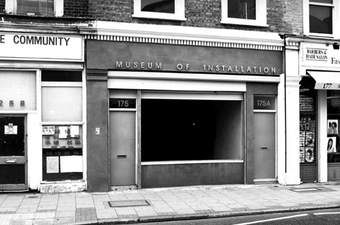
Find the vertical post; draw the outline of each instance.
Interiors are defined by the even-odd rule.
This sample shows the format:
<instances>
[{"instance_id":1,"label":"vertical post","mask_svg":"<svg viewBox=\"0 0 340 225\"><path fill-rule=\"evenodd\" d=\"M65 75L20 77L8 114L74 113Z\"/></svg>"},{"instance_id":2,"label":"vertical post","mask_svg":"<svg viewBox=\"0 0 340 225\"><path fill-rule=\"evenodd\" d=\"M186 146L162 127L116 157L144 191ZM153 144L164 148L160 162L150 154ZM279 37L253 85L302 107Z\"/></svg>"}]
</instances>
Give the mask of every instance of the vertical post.
<instances>
[{"instance_id":1,"label":"vertical post","mask_svg":"<svg viewBox=\"0 0 340 225\"><path fill-rule=\"evenodd\" d=\"M136 104L137 110L137 125L136 129L137 135L137 156L136 154L137 162L137 174L136 172L137 180L137 187L140 188L141 188L141 149L141 111L142 107L141 102L141 90L138 90L137 93L137 106Z\"/></svg>"},{"instance_id":2,"label":"vertical post","mask_svg":"<svg viewBox=\"0 0 340 225\"><path fill-rule=\"evenodd\" d=\"M285 73L284 98L285 106L284 104L285 118L285 134L286 138L285 143L285 148L280 148L278 155L282 156L286 156L278 161L282 164L278 167L280 168L278 176L279 183L288 185L293 184L299 184L300 182L299 138L300 109L299 108L299 83L300 79L299 70L299 64L297 63L299 60L299 44L297 40L291 39L285 39L284 65ZM282 161L285 161L283 166Z\"/></svg>"},{"instance_id":3,"label":"vertical post","mask_svg":"<svg viewBox=\"0 0 340 225\"><path fill-rule=\"evenodd\" d=\"M317 113L318 135L318 168L318 182L327 182L328 178L328 174L327 153L327 148L326 150L327 142L327 91L325 90L320 90L318 91L317 100L317 108L318 106Z\"/></svg>"}]
</instances>

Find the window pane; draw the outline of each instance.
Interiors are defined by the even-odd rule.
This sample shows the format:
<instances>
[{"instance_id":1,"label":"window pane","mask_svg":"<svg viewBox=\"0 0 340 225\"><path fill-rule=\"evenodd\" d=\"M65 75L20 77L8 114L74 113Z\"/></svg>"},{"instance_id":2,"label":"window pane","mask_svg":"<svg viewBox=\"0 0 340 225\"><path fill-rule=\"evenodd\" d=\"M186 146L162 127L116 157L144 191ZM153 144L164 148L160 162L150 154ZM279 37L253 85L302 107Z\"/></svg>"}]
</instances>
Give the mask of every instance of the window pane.
<instances>
[{"instance_id":1,"label":"window pane","mask_svg":"<svg viewBox=\"0 0 340 225\"><path fill-rule=\"evenodd\" d=\"M168 13L175 13L175 0L141 0L141 11L155 12Z\"/></svg>"},{"instance_id":2,"label":"window pane","mask_svg":"<svg viewBox=\"0 0 340 225\"><path fill-rule=\"evenodd\" d=\"M30 15L49 16L53 16L54 14L54 0L17 0L17 14Z\"/></svg>"},{"instance_id":3,"label":"window pane","mask_svg":"<svg viewBox=\"0 0 340 225\"><path fill-rule=\"evenodd\" d=\"M82 122L82 89L79 87L42 87L42 116L44 122L63 121Z\"/></svg>"},{"instance_id":4,"label":"window pane","mask_svg":"<svg viewBox=\"0 0 340 225\"><path fill-rule=\"evenodd\" d=\"M47 70L43 70L42 73L42 81L47 82L45 81L58 82L81 82L82 80L82 72L80 71L61 71Z\"/></svg>"},{"instance_id":5,"label":"window pane","mask_svg":"<svg viewBox=\"0 0 340 225\"><path fill-rule=\"evenodd\" d=\"M317 33L333 34L332 33L332 7L319 6L315 6L311 5L310 8L310 32Z\"/></svg>"},{"instance_id":6,"label":"window pane","mask_svg":"<svg viewBox=\"0 0 340 225\"><path fill-rule=\"evenodd\" d=\"M333 0L310 0L310 2L315 3L322 3L333 4Z\"/></svg>"},{"instance_id":7,"label":"window pane","mask_svg":"<svg viewBox=\"0 0 340 225\"><path fill-rule=\"evenodd\" d=\"M228 17L232 18L251 19L256 19L256 0L228 0Z\"/></svg>"}]
</instances>

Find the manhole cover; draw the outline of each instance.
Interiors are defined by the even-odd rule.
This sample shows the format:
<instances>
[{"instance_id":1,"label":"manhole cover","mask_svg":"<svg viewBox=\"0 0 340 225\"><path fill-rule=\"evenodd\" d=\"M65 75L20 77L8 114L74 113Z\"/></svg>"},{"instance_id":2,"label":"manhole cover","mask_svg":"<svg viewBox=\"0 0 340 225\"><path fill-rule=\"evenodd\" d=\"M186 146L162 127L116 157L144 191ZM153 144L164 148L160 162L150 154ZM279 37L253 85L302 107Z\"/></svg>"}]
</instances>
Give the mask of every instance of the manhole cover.
<instances>
[{"instance_id":1,"label":"manhole cover","mask_svg":"<svg viewBox=\"0 0 340 225\"><path fill-rule=\"evenodd\" d=\"M146 200L121 200L119 201L109 201L108 203L110 207L129 207L146 206L150 206L150 203Z\"/></svg>"},{"instance_id":2,"label":"manhole cover","mask_svg":"<svg viewBox=\"0 0 340 225\"><path fill-rule=\"evenodd\" d=\"M333 191L333 190L328 188L322 187L307 187L305 188L290 188L289 190L296 192L301 192L299 193L308 192L313 192L328 191Z\"/></svg>"}]
</instances>

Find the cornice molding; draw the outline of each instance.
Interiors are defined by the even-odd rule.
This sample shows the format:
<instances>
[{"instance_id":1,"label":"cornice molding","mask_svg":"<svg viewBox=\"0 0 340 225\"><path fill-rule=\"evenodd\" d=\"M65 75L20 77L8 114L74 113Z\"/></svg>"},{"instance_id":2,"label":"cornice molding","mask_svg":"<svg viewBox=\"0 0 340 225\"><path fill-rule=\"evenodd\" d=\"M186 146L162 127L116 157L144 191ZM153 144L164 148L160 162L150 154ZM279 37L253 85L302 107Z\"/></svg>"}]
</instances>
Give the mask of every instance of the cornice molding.
<instances>
[{"instance_id":1,"label":"cornice molding","mask_svg":"<svg viewBox=\"0 0 340 225\"><path fill-rule=\"evenodd\" d=\"M89 26L90 30L83 30L81 33L85 35L85 39L92 40L97 40L119 42L154 43L153 44L179 45L200 46L226 48L238 48L262 50L275 51L283 51L284 42L278 33L257 31L216 28L195 27L187 26L164 25L127 23L104 21L96 21Z\"/></svg>"},{"instance_id":2,"label":"cornice molding","mask_svg":"<svg viewBox=\"0 0 340 225\"><path fill-rule=\"evenodd\" d=\"M242 42L222 41L198 40L179 39L171 38L151 37L131 36L115 35L93 34L86 34L84 39L91 40L109 41L116 42L122 42L145 43L157 44L174 45L198 46L206 47L229 48L253 49L258 50L278 51L282 51L283 47L279 45L263 44Z\"/></svg>"}]
</instances>

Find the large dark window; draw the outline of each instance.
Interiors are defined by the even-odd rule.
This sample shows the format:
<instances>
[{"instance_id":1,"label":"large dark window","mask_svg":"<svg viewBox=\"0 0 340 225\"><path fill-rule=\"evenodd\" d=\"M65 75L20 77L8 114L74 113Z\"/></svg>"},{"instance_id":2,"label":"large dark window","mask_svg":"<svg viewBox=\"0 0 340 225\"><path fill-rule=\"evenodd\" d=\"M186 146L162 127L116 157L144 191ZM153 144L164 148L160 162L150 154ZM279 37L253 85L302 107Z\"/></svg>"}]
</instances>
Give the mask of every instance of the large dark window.
<instances>
[{"instance_id":1,"label":"large dark window","mask_svg":"<svg viewBox=\"0 0 340 225\"><path fill-rule=\"evenodd\" d=\"M141 11L153 12L168 13L175 13L175 0L141 0Z\"/></svg>"},{"instance_id":2,"label":"large dark window","mask_svg":"<svg viewBox=\"0 0 340 225\"><path fill-rule=\"evenodd\" d=\"M242 159L242 101L224 101L190 100L142 100L142 161L161 161L194 160L236 159Z\"/></svg>"},{"instance_id":3,"label":"large dark window","mask_svg":"<svg viewBox=\"0 0 340 225\"><path fill-rule=\"evenodd\" d=\"M54 16L54 0L17 0L17 13L23 15L30 15L49 16Z\"/></svg>"},{"instance_id":4,"label":"large dark window","mask_svg":"<svg viewBox=\"0 0 340 225\"><path fill-rule=\"evenodd\" d=\"M310 32L313 33L332 34L333 32L333 1L331 0L310 0L309 13L310 13L309 18L309 22Z\"/></svg>"},{"instance_id":5,"label":"large dark window","mask_svg":"<svg viewBox=\"0 0 340 225\"><path fill-rule=\"evenodd\" d=\"M329 163L336 162L340 162L340 148L339 131L340 109L340 97L339 92L335 91L328 91L327 98L327 111L328 115L327 128L327 136L328 138L327 143L328 161Z\"/></svg>"},{"instance_id":6,"label":"large dark window","mask_svg":"<svg viewBox=\"0 0 340 225\"><path fill-rule=\"evenodd\" d=\"M228 17L232 18L249 19L256 19L256 0L228 0Z\"/></svg>"}]
</instances>

